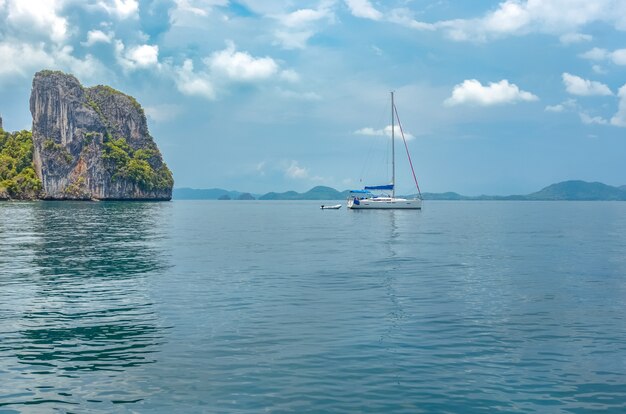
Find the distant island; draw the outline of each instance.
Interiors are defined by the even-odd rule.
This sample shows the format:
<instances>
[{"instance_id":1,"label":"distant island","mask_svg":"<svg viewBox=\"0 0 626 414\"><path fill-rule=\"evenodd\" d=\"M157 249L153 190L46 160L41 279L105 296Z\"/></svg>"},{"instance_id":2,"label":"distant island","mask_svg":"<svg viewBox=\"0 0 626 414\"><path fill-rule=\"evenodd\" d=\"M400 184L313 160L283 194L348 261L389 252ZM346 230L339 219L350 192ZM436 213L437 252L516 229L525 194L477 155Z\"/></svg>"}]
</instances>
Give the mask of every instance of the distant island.
<instances>
[{"instance_id":1,"label":"distant island","mask_svg":"<svg viewBox=\"0 0 626 414\"><path fill-rule=\"evenodd\" d=\"M471 200L475 201L504 200L531 201L626 201L626 185L618 187L608 185L598 182L587 182L579 180L571 180L550 185L536 192L525 195L493 196L488 195L474 196L465 196L454 192L436 193L422 193L423 200ZM291 191L279 193L271 192L253 197L248 193L244 193L215 188L216 189L198 189L182 188L173 190L173 198L180 200L228 200L245 199L272 200L342 200L348 198L349 190L339 191L333 188L324 186L317 186L306 192L302 193ZM241 198L242 194L248 194L251 198ZM406 197L414 197L414 194Z\"/></svg>"},{"instance_id":2,"label":"distant island","mask_svg":"<svg viewBox=\"0 0 626 414\"><path fill-rule=\"evenodd\" d=\"M35 74L30 101L30 108L33 118L33 131L5 132L0 119L0 199L26 200L31 199L66 200L170 200L172 196L173 178L148 130L145 114L141 106L134 98L107 86L83 87L73 75L57 71L44 70Z\"/></svg>"}]
</instances>

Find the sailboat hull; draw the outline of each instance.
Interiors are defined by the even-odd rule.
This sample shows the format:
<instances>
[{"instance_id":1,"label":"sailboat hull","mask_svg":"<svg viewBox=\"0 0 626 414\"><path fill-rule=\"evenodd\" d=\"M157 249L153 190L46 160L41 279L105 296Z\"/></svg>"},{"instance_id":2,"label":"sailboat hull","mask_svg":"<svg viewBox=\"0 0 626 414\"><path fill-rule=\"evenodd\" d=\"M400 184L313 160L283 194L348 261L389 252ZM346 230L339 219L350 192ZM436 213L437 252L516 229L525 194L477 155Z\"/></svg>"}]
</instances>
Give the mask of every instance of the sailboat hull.
<instances>
[{"instance_id":1,"label":"sailboat hull","mask_svg":"<svg viewBox=\"0 0 626 414\"><path fill-rule=\"evenodd\" d=\"M349 199L347 205L348 209L410 209L417 210L422 208L422 199L410 199L388 198L366 198L364 199Z\"/></svg>"}]
</instances>

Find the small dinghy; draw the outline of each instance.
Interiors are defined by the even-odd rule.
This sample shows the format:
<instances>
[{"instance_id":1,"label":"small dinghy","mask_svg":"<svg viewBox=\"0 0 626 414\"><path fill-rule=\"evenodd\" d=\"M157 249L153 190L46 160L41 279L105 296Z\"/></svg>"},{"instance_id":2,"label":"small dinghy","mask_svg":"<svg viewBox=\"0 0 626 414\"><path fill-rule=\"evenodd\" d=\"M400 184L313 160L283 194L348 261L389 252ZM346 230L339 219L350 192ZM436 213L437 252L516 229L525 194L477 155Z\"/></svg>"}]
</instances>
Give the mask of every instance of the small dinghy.
<instances>
[{"instance_id":1,"label":"small dinghy","mask_svg":"<svg viewBox=\"0 0 626 414\"><path fill-rule=\"evenodd\" d=\"M320 209L339 209L341 208L341 204L336 204L338 205L325 206L327 205L321 205Z\"/></svg>"}]
</instances>

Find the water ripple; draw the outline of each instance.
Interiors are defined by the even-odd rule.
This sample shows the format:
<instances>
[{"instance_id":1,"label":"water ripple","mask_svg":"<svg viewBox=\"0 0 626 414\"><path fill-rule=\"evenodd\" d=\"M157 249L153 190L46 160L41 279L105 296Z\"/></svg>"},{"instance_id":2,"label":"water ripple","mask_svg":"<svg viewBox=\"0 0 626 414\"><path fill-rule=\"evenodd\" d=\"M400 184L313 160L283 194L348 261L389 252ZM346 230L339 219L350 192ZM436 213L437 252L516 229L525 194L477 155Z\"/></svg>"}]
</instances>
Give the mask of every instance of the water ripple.
<instances>
[{"instance_id":1,"label":"water ripple","mask_svg":"<svg viewBox=\"0 0 626 414\"><path fill-rule=\"evenodd\" d=\"M320 212L317 203L289 202L175 202L169 203L0 203L0 411L47 412L322 412L423 413L548 412L553 413L622 412L626 411L626 320L623 316L626 288L626 203L522 203L428 202L422 212Z\"/></svg>"}]
</instances>

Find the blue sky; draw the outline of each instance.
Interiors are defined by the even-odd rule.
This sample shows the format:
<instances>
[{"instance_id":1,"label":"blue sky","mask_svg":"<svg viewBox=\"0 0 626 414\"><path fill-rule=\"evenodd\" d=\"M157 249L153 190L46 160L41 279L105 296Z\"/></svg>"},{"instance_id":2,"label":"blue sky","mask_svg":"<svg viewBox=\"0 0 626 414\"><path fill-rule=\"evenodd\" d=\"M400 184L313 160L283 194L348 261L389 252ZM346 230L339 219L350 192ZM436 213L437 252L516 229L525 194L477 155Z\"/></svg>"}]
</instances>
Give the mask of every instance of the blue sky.
<instances>
[{"instance_id":1,"label":"blue sky","mask_svg":"<svg viewBox=\"0 0 626 414\"><path fill-rule=\"evenodd\" d=\"M626 3L622 0L509 0L505 1L383 0L155 0L0 0L0 109L6 130L30 129L29 98L32 74L46 67L74 73L85 85L108 84L136 97L146 110L150 130L174 174L177 187L220 188L254 192L304 190L320 184L342 189L388 182L389 90L396 91L397 105L423 192L456 191L468 195L528 193L560 180L579 179L626 185ZM398 187L401 192L413 192L411 175L402 152L398 153Z\"/></svg>"}]
</instances>

